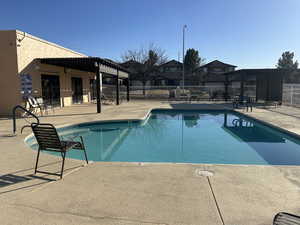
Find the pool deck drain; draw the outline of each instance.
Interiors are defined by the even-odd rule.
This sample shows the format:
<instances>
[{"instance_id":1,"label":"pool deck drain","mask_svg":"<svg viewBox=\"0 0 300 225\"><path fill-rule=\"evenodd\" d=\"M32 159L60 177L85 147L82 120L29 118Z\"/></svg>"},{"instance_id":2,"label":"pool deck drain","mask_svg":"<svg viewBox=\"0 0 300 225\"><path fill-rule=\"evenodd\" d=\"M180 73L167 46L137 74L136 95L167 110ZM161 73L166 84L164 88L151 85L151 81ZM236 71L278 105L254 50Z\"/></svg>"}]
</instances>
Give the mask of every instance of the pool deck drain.
<instances>
[{"instance_id":1,"label":"pool deck drain","mask_svg":"<svg viewBox=\"0 0 300 225\"><path fill-rule=\"evenodd\" d=\"M195 171L195 175L199 177L210 177L214 175L214 172L207 170L200 169L196 169Z\"/></svg>"}]
</instances>

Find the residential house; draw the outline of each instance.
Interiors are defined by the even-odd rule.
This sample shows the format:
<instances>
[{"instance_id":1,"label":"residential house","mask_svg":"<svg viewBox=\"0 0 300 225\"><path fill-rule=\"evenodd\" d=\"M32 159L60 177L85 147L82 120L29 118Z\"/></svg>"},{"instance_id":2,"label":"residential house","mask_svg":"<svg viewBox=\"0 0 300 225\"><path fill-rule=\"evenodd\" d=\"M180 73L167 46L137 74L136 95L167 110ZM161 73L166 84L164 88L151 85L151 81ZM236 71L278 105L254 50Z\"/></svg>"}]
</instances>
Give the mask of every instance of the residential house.
<instances>
[{"instance_id":1,"label":"residential house","mask_svg":"<svg viewBox=\"0 0 300 225\"><path fill-rule=\"evenodd\" d=\"M195 75L200 78L199 79L202 85L209 86L222 86L226 80L224 74L230 72L235 71L235 70L237 66L225 63L222 62L218 60L215 60L211 62L197 68L193 73Z\"/></svg>"},{"instance_id":2,"label":"residential house","mask_svg":"<svg viewBox=\"0 0 300 225\"><path fill-rule=\"evenodd\" d=\"M131 60L121 64L121 66L128 69L132 72L130 77L132 86L142 86L144 81L146 86L182 86L183 75L182 70L183 70L181 62L174 60L169 61L161 65L157 66L156 71L143 77L142 71L138 69L142 67L141 63ZM191 73L185 73L185 86L210 85L218 85L223 86L225 81L225 76L223 76L225 73L235 71L236 66L229 64L227 64L217 60L211 62L199 67Z\"/></svg>"}]
</instances>

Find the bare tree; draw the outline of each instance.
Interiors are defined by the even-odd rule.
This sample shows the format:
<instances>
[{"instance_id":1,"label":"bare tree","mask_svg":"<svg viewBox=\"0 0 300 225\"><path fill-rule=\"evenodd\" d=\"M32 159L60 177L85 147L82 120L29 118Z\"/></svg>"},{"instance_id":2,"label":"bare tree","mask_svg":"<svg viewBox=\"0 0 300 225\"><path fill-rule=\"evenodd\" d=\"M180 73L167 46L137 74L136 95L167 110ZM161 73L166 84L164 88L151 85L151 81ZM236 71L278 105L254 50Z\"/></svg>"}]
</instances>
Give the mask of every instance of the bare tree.
<instances>
[{"instance_id":1,"label":"bare tree","mask_svg":"<svg viewBox=\"0 0 300 225\"><path fill-rule=\"evenodd\" d=\"M123 62L126 62L132 60L136 62L142 63L142 65L145 61L144 53L144 49L142 48L138 50L128 50L123 54L122 54L121 58Z\"/></svg>"},{"instance_id":2,"label":"bare tree","mask_svg":"<svg viewBox=\"0 0 300 225\"><path fill-rule=\"evenodd\" d=\"M152 55L148 54L151 52L155 54L157 57L156 61L155 61L154 65L160 65L166 62L167 62L168 58L166 54L166 51L152 43L150 44L149 44L148 48L141 47L140 49L130 50L125 51L121 56L122 61L124 62L132 60L140 63L144 64L148 61L150 56Z\"/></svg>"},{"instance_id":3,"label":"bare tree","mask_svg":"<svg viewBox=\"0 0 300 225\"><path fill-rule=\"evenodd\" d=\"M143 93L145 96L145 90L146 82L150 79L150 75L157 71L157 67L162 64L166 62L167 62L168 58L166 54L166 51L157 46L152 43L148 46L148 48L141 47L140 49L132 50L128 50L123 54L121 56L122 61L125 62L132 61L137 62L130 65L133 68L128 68L134 71L135 71L133 77L136 79L141 81L143 85Z\"/></svg>"}]
</instances>

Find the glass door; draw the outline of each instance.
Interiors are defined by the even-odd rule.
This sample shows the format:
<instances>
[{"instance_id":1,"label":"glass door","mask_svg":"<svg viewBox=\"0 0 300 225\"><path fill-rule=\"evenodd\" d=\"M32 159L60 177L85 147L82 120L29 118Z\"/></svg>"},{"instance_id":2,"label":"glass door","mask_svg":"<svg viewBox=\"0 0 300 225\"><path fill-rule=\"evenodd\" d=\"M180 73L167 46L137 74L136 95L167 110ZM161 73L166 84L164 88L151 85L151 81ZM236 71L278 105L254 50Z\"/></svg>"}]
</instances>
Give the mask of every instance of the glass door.
<instances>
[{"instance_id":1,"label":"glass door","mask_svg":"<svg viewBox=\"0 0 300 225\"><path fill-rule=\"evenodd\" d=\"M73 104L79 104L83 102L83 93L82 82L82 78L73 77L71 78L72 80L72 98Z\"/></svg>"},{"instance_id":2,"label":"glass door","mask_svg":"<svg viewBox=\"0 0 300 225\"><path fill-rule=\"evenodd\" d=\"M96 84L96 80L94 79L90 79L90 88L91 98L92 102L94 100L96 100L97 96L96 89L97 91Z\"/></svg>"},{"instance_id":3,"label":"glass door","mask_svg":"<svg viewBox=\"0 0 300 225\"><path fill-rule=\"evenodd\" d=\"M59 106L61 105L60 98L60 87L59 76L55 75L41 75L42 94L43 100L46 104L49 104L53 106Z\"/></svg>"}]
</instances>

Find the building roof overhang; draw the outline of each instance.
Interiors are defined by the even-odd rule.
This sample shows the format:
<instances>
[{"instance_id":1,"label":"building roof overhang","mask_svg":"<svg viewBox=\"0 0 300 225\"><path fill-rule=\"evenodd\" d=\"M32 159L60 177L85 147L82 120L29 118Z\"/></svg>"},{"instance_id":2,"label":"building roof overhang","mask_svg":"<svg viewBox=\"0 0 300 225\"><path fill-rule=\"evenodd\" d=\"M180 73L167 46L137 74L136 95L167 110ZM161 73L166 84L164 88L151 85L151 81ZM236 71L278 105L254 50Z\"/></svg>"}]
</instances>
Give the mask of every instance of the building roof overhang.
<instances>
[{"instance_id":1,"label":"building roof overhang","mask_svg":"<svg viewBox=\"0 0 300 225\"><path fill-rule=\"evenodd\" d=\"M67 58L39 58L40 63L45 64L57 66L90 72L95 72L97 69L99 65L100 67L100 72L106 73L115 76L119 75L119 78L121 78L125 79L129 77L129 71L118 64L113 62L114 61L104 59L99 57L71 57Z\"/></svg>"},{"instance_id":2,"label":"building roof overhang","mask_svg":"<svg viewBox=\"0 0 300 225\"><path fill-rule=\"evenodd\" d=\"M264 69L243 69L225 73L223 75L228 77L231 81L239 81L243 79L245 80L253 78L258 78L277 77L283 77L287 76L296 70L291 70L271 68L266 68Z\"/></svg>"}]
</instances>

